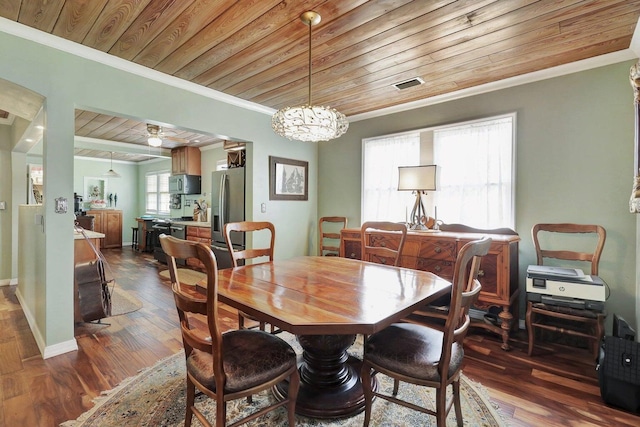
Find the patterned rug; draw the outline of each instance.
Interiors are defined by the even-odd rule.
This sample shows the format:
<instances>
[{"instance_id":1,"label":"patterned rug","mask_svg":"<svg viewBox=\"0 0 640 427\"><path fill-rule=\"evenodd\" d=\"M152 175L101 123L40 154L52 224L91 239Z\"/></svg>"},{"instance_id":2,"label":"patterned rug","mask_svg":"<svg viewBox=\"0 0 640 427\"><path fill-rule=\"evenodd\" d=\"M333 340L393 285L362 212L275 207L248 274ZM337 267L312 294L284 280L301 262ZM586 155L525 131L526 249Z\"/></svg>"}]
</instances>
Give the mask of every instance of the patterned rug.
<instances>
[{"instance_id":1,"label":"patterned rug","mask_svg":"<svg viewBox=\"0 0 640 427\"><path fill-rule=\"evenodd\" d=\"M174 427L183 426L185 409L185 363L182 351L159 362L154 366L123 382L115 389L96 399L94 407L75 420L62 423L61 427L113 427L136 426L154 427L159 426ZM497 405L491 402L485 389L462 375L461 380L461 397L464 425L468 427L500 427L508 425L501 418ZM436 426L435 418L388 402L378 398L373 404L371 426L383 427ZM248 404L244 398L227 403L227 424L245 415L275 398L269 391L253 396L253 404ZM401 382L399 397L420 405L434 407L435 394L432 389L422 388ZM320 420L297 416L296 426L362 427L364 414L360 413L354 417L338 420ZM285 408L280 408L244 425L250 427L288 426ZM215 420L215 401L202 396L195 401L210 421ZM380 390L391 391L394 381L378 374ZM293 336L282 332L281 336L291 343L297 351L302 351ZM358 357L362 348L360 339L348 352ZM455 415L452 409L447 420L447 426L456 426ZM192 426L202 426L194 416Z\"/></svg>"}]
</instances>

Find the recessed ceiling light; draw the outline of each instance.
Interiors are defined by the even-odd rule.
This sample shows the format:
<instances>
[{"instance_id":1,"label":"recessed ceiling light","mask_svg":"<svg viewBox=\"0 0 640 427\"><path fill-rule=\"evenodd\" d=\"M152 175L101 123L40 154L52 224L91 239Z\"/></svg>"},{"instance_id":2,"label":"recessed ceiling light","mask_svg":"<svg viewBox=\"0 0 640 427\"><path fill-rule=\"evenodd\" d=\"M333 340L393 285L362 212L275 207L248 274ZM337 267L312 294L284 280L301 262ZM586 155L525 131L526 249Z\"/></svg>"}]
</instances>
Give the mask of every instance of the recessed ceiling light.
<instances>
[{"instance_id":1,"label":"recessed ceiling light","mask_svg":"<svg viewBox=\"0 0 640 427\"><path fill-rule=\"evenodd\" d=\"M33 142L33 139L29 138L26 138L25 141L28 142Z\"/></svg>"},{"instance_id":2,"label":"recessed ceiling light","mask_svg":"<svg viewBox=\"0 0 640 427\"><path fill-rule=\"evenodd\" d=\"M44 130L44 126L40 125L38 125L37 124L36 129L43 130Z\"/></svg>"}]
</instances>

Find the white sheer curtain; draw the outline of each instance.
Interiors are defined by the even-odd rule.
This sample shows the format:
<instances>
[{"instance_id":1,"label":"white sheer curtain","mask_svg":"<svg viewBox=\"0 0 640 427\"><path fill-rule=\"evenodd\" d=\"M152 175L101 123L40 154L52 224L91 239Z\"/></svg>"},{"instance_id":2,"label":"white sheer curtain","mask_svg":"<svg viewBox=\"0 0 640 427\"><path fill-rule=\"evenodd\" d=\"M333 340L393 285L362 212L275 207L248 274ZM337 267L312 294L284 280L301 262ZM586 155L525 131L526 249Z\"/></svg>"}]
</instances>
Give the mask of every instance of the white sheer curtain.
<instances>
[{"instance_id":1,"label":"white sheer curtain","mask_svg":"<svg viewBox=\"0 0 640 427\"><path fill-rule=\"evenodd\" d=\"M409 192L401 192L397 190L398 180L398 166L417 166L420 158L420 134L416 132L364 140L363 155L363 176L362 221L373 221L377 220L399 222L406 220L406 206L412 206L415 197Z\"/></svg>"},{"instance_id":2,"label":"white sheer curtain","mask_svg":"<svg viewBox=\"0 0 640 427\"><path fill-rule=\"evenodd\" d=\"M514 227L513 188L513 143L514 115L511 116L442 129L434 130L434 161L440 166L439 189L434 194L439 218L446 223L460 223L478 228Z\"/></svg>"}]
</instances>

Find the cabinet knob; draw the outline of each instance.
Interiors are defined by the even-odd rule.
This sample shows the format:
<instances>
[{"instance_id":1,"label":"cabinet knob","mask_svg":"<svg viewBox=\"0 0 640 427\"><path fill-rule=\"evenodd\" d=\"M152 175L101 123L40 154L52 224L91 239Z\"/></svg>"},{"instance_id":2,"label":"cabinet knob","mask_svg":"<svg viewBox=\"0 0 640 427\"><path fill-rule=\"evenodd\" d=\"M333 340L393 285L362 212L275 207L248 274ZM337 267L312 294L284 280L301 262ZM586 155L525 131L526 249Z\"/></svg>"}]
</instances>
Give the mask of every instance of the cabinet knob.
<instances>
[{"instance_id":1,"label":"cabinet knob","mask_svg":"<svg viewBox=\"0 0 640 427\"><path fill-rule=\"evenodd\" d=\"M481 268L478 272L478 277L483 277L485 274L483 270Z\"/></svg>"},{"instance_id":2,"label":"cabinet knob","mask_svg":"<svg viewBox=\"0 0 640 427\"><path fill-rule=\"evenodd\" d=\"M439 254L440 253L442 252L442 248L438 246L437 245L434 249L434 252Z\"/></svg>"},{"instance_id":3,"label":"cabinet knob","mask_svg":"<svg viewBox=\"0 0 640 427\"><path fill-rule=\"evenodd\" d=\"M384 241L383 240L380 244L381 247L386 247L386 242Z\"/></svg>"},{"instance_id":4,"label":"cabinet knob","mask_svg":"<svg viewBox=\"0 0 640 427\"><path fill-rule=\"evenodd\" d=\"M380 260L382 264L386 264L386 258L381 258Z\"/></svg>"},{"instance_id":5,"label":"cabinet knob","mask_svg":"<svg viewBox=\"0 0 640 427\"><path fill-rule=\"evenodd\" d=\"M443 269L442 268L440 265L436 265L438 266L435 266L434 270L437 272L439 272Z\"/></svg>"},{"instance_id":6,"label":"cabinet knob","mask_svg":"<svg viewBox=\"0 0 640 427\"><path fill-rule=\"evenodd\" d=\"M356 254L352 252L350 255L350 258L354 259L356 258Z\"/></svg>"}]
</instances>

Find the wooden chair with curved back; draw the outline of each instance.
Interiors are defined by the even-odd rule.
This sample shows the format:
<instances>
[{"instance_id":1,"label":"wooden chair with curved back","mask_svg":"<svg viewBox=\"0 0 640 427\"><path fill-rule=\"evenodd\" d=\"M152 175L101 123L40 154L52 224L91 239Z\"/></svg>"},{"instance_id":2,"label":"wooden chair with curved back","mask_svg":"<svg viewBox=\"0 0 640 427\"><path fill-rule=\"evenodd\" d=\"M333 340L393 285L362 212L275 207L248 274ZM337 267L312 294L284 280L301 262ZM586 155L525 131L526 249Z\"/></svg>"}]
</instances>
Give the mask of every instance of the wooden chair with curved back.
<instances>
[{"instance_id":1,"label":"wooden chair with curved back","mask_svg":"<svg viewBox=\"0 0 640 427\"><path fill-rule=\"evenodd\" d=\"M340 235L339 230L347 227L348 220L346 217L336 216L330 216L326 217L320 217L318 225L318 256L339 256L339 247ZM328 231L326 223L331 227Z\"/></svg>"},{"instance_id":2,"label":"wooden chair with curved back","mask_svg":"<svg viewBox=\"0 0 640 427\"><path fill-rule=\"evenodd\" d=\"M487 254L492 240L485 238L465 244L461 249L456 260L452 284L450 309L442 328L438 329L418 324L408 323L397 323L377 333L370 335L365 345L361 375L365 398L365 414L364 427L369 425L374 396L436 417L438 427L445 427L447 414L453 405L458 426L463 425L460 397L460 388L459 381L464 353L463 348L463 341L470 323L469 308L480 291L474 260ZM421 407L397 398L400 381L436 389L436 409ZM392 396L372 389L371 377L377 374L387 375L395 380ZM473 278L473 289L469 292L463 293L469 277ZM453 394L447 399L447 388L451 384Z\"/></svg>"},{"instance_id":3,"label":"wooden chair with curved back","mask_svg":"<svg viewBox=\"0 0 640 427\"><path fill-rule=\"evenodd\" d=\"M447 294L444 298L439 299L440 303L429 304L414 311L410 315L403 319L403 322L420 324L442 330L449 315L451 299L451 294ZM481 284L479 280L481 263L482 259L486 254L479 256L474 256L469 267L465 272L465 286L462 293L463 305L468 313L469 309L475 304L481 290ZM483 241L488 240L491 244L491 239L486 237L481 240Z\"/></svg>"},{"instance_id":4,"label":"wooden chair with curved back","mask_svg":"<svg viewBox=\"0 0 640 427\"><path fill-rule=\"evenodd\" d=\"M450 295L446 295L437 300L415 311L405 320L409 322L416 322L424 324L430 324L436 327L442 324L448 315L450 299ZM503 235L518 235L515 230L508 228L482 229L454 223L450 224L443 223L438 226L441 231L446 231L460 233L490 234ZM474 276L478 276L480 269L481 258L477 257L473 262L472 271ZM464 292L469 292L475 287L472 278L470 277L467 282Z\"/></svg>"},{"instance_id":5,"label":"wooden chair with curved back","mask_svg":"<svg viewBox=\"0 0 640 427\"><path fill-rule=\"evenodd\" d=\"M288 398L257 410L245 418L234 422L234 426L250 421L281 406L287 406L289 427L295 426L295 407L299 384L296 353L288 343L278 337L263 331L249 330L234 330L222 334L218 321L218 273L216 259L210 247L202 243L184 240L162 235L159 240L167 258L175 303L178 312L186 360L187 381L185 427L191 426L193 414L204 426L212 426L203 413L194 406L196 389L216 401L215 426L226 426L226 402L250 396L261 391L270 389L277 384L289 379ZM205 298L183 291L180 286L179 271L175 259L195 258L203 263L207 276L207 294ZM206 316L207 329L196 327L190 320L202 316Z\"/></svg>"},{"instance_id":6,"label":"wooden chair with curved back","mask_svg":"<svg viewBox=\"0 0 640 427\"><path fill-rule=\"evenodd\" d=\"M275 236L275 228L273 224L265 221L261 222L243 221L241 222L231 222L224 225L224 233L227 247L231 257L233 268L238 267L243 260L254 260L262 258L272 262L274 258ZM232 245L231 233L236 232L241 232L245 233L252 232L259 232L266 231L270 232L270 244L266 247L237 250ZM266 322L263 321L243 312L238 312L239 329L245 329L245 320L248 319L258 322L258 326L260 330L266 330ZM271 333L280 332L271 325Z\"/></svg>"},{"instance_id":7,"label":"wooden chair with curved back","mask_svg":"<svg viewBox=\"0 0 640 427\"><path fill-rule=\"evenodd\" d=\"M370 221L362 224L361 229L361 260L396 266L400 265L400 260L407 233L406 224L380 221ZM375 238L372 238L368 233L369 230L393 232L399 233L397 239L384 239L380 245ZM387 242L391 242L392 246L387 246Z\"/></svg>"},{"instance_id":8,"label":"wooden chair with curved back","mask_svg":"<svg viewBox=\"0 0 640 427\"><path fill-rule=\"evenodd\" d=\"M589 274L598 276L599 263L606 239L606 231L602 226L586 224L558 223L556 224L537 224L532 227L532 237L535 248L538 265L543 265L545 259L552 259L571 262L571 267L575 268L575 263L589 265ZM581 309L528 301L525 320L528 333L528 354L532 355L536 337L535 330L536 328L584 338L590 341L594 357L598 356L599 344L604 334L604 321L607 313L586 309ZM566 249L548 249L552 244L548 242L541 246L541 232L549 236L567 236L579 234L593 237L587 242L577 242L578 250ZM584 250L587 245L590 249Z\"/></svg>"}]
</instances>

